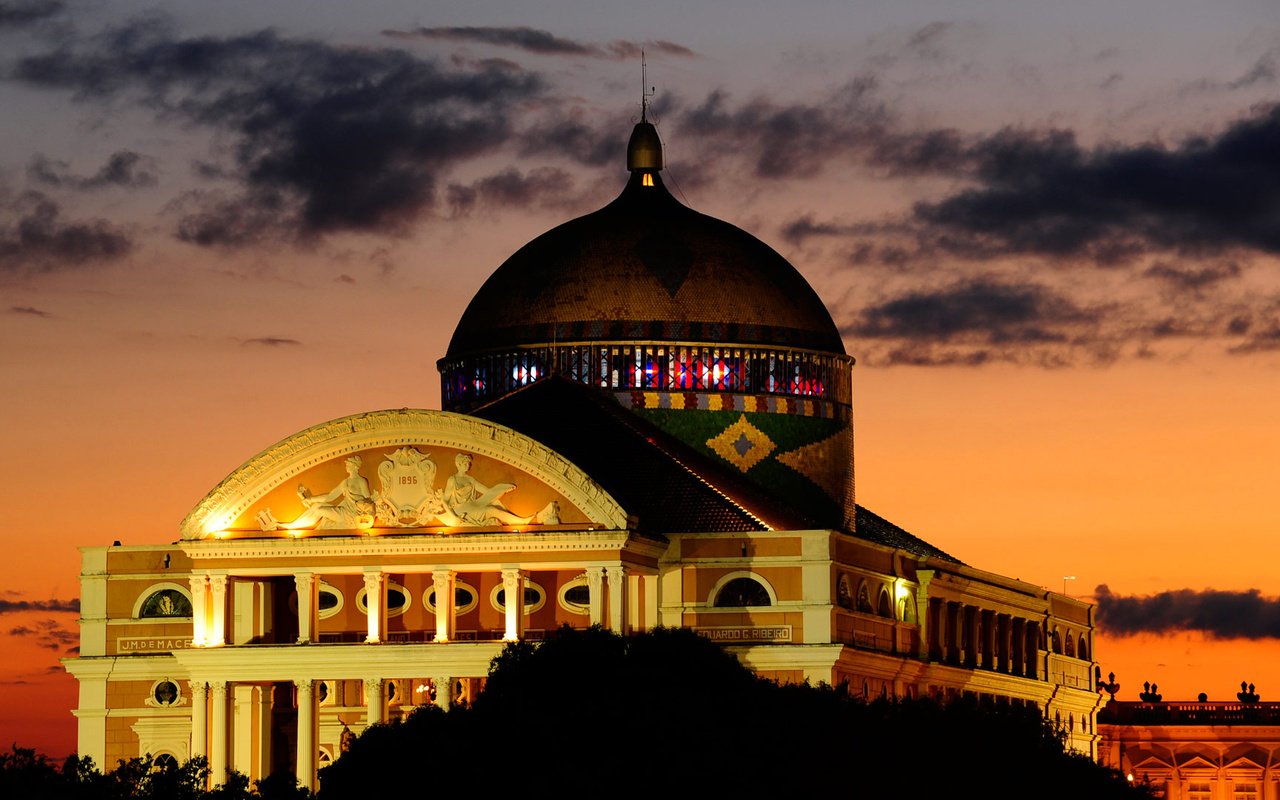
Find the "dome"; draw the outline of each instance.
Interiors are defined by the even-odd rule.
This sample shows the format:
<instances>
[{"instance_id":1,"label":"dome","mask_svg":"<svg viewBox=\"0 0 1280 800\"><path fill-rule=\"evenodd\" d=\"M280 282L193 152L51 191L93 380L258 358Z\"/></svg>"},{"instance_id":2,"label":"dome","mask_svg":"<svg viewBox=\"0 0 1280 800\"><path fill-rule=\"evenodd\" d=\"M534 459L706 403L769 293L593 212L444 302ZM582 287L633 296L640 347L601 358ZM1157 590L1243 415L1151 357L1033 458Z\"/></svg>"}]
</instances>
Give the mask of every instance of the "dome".
<instances>
[{"instance_id":1,"label":"dome","mask_svg":"<svg viewBox=\"0 0 1280 800\"><path fill-rule=\"evenodd\" d=\"M669 340L774 345L845 354L841 338L824 304L800 273L773 249L742 229L687 208L671 195L654 172L637 170L619 197L600 210L558 226L519 249L484 284L465 311L451 341L446 358L555 341Z\"/></svg>"}]
</instances>

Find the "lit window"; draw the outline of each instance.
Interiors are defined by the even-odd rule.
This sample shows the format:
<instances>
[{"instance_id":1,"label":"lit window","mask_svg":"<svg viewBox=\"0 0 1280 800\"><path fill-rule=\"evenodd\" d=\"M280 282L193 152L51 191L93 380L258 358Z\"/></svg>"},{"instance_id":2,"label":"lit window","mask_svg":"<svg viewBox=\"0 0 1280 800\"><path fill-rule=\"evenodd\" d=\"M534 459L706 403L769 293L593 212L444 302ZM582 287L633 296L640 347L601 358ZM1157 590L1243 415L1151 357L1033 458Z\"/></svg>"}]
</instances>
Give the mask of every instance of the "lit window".
<instances>
[{"instance_id":1,"label":"lit window","mask_svg":"<svg viewBox=\"0 0 1280 800\"><path fill-rule=\"evenodd\" d=\"M187 596L177 589L162 589L149 595L142 604L137 617L142 618L191 617L192 613L191 603Z\"/></svg>"},{"instance_id":2,"label":"lit window","mask_svg":"<svg viewBox=\"0 0 1280 800\"><path fill-rule=\"evenodd\" d=\"M1212 786L1210 782L1201 781L1199 782L1188 782L1186 785L1186 796L1187 800L1212 800Z\"/></svg>"},{"instance_id":3,"label":"lit window","mask_svg":"<svg viewBox=\"0 0 1280 800\"><path fill-rule=\"evenodd\" d=\"M1233 800L1259 800L1258 784L1255 782L1247 782L1235 781L1233 788L1233 792L1232 796Z\"/></svg>"},{"instance_id":4,"label":"lit window","mask_svg":"<svg viewBox=\"0 0 1280 800\"><path fill-rule=\"evenodd\" d=\"M642 173L642 186L647 187L653 187L655 184L654 179L652 174L648 172Z\"/></svg>"}]
</instances>

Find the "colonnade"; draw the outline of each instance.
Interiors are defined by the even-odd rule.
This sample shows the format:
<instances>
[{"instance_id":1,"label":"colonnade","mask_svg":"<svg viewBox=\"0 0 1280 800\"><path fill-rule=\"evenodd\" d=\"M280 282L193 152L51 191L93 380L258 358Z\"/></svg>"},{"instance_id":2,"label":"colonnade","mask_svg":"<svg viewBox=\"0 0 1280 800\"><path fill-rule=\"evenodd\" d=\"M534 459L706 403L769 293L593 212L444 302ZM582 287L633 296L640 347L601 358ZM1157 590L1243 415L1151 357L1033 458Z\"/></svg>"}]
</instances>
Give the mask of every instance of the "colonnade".
<instances>
[{"instance_id":1,"label":"colonnade","mask_svg":"<svg viewBox=\"0 0 1280 800\"><path fill-rule=\"evenodd\" d=\"M930 660L971 669L985 669L1039 680L1041 622L966 604L930 597L927 622L928 651Z\"/></svg>"}]
</instances>

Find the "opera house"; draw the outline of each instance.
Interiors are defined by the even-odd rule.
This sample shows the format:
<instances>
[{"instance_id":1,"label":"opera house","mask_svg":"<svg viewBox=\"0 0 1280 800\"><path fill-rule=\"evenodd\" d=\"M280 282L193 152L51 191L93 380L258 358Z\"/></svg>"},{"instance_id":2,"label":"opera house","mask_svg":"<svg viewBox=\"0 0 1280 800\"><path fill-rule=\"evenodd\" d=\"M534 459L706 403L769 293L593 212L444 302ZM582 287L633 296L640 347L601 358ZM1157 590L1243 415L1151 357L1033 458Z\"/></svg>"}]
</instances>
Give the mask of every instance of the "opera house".
<instances>
[{"instance_id":1,"label":"opera house","mask_svg":"<svg viewBox=\"0 0 1280 800\"><path fill-rule=\"evenodd\" d=\"M623 633L663 626L687 626L723 645L759 674L780 681L844 684L862 697L971 696L1036 707L1065 730L1074 749L1097 755L1092 612L1090 604L966 564L854 502L852 359L824 303L789 261L749 233L685 207L663 187L663 149L653 124L641 120L627 145L627 185L612 203L533 239L497 269L466 308L440 364L443 410L378 410L313 425L255 454L197 502L169 544L82 547L80 654L63 662L79 682L78 751L105 766L148 752L163 760L207 755L215 783L231 768L256 778L287 769L315 788L318 768L339 756L344 736L424 706L466 703L484 688L488 666L506 642L594 624Z\"/></svg>"}]
</instances>

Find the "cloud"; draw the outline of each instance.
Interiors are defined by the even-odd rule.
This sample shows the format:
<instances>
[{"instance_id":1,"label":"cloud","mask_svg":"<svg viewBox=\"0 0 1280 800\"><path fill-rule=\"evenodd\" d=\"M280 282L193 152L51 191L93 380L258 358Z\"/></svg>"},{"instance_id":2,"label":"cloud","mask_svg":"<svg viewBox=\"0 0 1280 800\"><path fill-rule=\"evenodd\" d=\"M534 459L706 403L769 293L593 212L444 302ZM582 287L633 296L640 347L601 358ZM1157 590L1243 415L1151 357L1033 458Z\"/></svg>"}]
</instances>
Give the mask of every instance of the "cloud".
<instances>
[{"instance_id":1,"label":"cloud","mask_svg":"<svg viewBox=\"0 0 1280 800\"><path fill-rule=\"evenodd\" d=\"M1240 276L1242 272L1240 265L1233 261L1212 264L1201 267L1189 267L1169 264L1161 261L1155 263L1141 274L1145 277L1154 279L1178 291L1200 294L1209 289Z\"/></svg>"},{"instance_id":2,"label":"cloud","mask_svg":"<svg viewBox=\"0 0 1280 800\"><path fill-rule=\"evenodd\" d=\"M80 609L80 603L79 599L61 600L54 599L48 600L20 600L0 599L0 614L34 611L78 613Z\"/></svg>"},{"instance_id":3,"label":"cloud","mask_svg":"<svg viewBox=\"0 0 1280 800\"><path fill-rule=\"evenodd\" d=\"M301 346L301 341L292 338L268 336L248 339L244 340L242 344L248 346L277 347Z\"/></svg>"},{"instance_id":4,"label":"cloud","mask_svg":"<svg viewBox=\"0 0 1280 800\"><path fill-rule=\"evenodd\" d=\"M9 310L11 314L27 315L42 318L51 318L52 314L43 310L30 306L11 306Z\"/></svg>"},{"instance_id":5,"label":"cloud","mask_svg":"<svg viewBox=\"0 0 1280 800\"><path fill-rule=\"evenodd\" d=\"M18 2L0 2L0 30L8 28L19 28L46 20L61 13L66 5L60 0L18 0Z\"/></svg>"},{"instance_id":6,"label":"cloud","mask_svg":"<svg viewBox=\"0 0 1280 800\"><path fill-rule=\"evenodd\" d=\"M34 181L48 186L81 190L94 190L106 187L141 188L155 185L157 181L154 160L130 150L122 150L111 155L108 160L95 174L86 177L70 174L67 161L52 160L42 155L35 156L28 168L28 176Z\"/></svg>"},{"instance_id":7,"label":"cloud","mask_svg":"<svg viewBox=\"0 0 1280 800\"><path fill-rule=\"evenodd\" d=\"M55 620L45 619L36 622L32 625L21 625L10 628L7 632L9 636L27 638L31 638L37 646L52 650L60 650L70 646L78 645L78 633L63 628L61 624Z\"/></svg>"},{"instance_id":8,"label":"cloud","mask_svg":"<svg viewBox=\"0 0 1280 800\"><path fill-rule=\"evenodd\" d=\"M1256 588L1241 592L1231 591L1181 589L1144 596L1125 596L1113 594L1105 583L1095 589L1098 626L1110 635L1127 636L1142 633L1165 634L1187 631L1201 632L1213 638L1234 638L1247 639L1280 638L1280 598L1265 598Z\"/></svg>"},{"instance_id":9,"label":"cloud","mask_svg":"<svg viewBox=\"0 0 1280 800\"><path fill-rule=\"evenodd\" d=\"M506 27L420 27L407 30L387 30L382 33L386 36L399 39L422 39L483 44L514 48L538 55L582 57L615 60L639 59L642 51L675 57L691 58L697 55L687 47L666 40L652 40L641 42L618 40L603 44L582 42L556 36L548 31L521 26Z\"/></svg>"},{"instance_id":10,"label":"cloud","mask_svg":"<svg viewBox=\"0 0 1280 800\"><path fill-rule=\"evenodd\" d=\"M507 169L469 184L451 184L447 191L448 200L455 214L466 214L481 205L497 207L510 207L563 206L570 195L573 184L572 177L563 170L555 168L538 168L525 173L512 169Z\"/></svg>"},{"instance_id":11,"label":"cloud","mask_svg":"<svg viewBox=\"0 0 1280 800\"><path fill-rule=\"evenodd\" d=\"M221 136L223 156L201 166L208 179L229 182L232 187L190 193L174 204L179 238L198 244L236 247L269 240L300 243L343 230L399 235L434 206L441 175L460 162L491 153L515 136L514 118L521 104L536 100L546 89L540 76L490 65L461 69L418 58L397 49L343 47L309 39L286 37L269 30L239 36L184 38L174 35L165 19L151 17L17 61L12 77L29 85L71 91L82 103L123 98L152 111L158 118L196 125Z\"/></svg>"},{"instance_id":12,"label":"cloud","mask_svg":"<svg viewBox=\"0 0 1280 800\"><path fill-rule=\"evenodd\" d=\"M0 208L0 272L25 270L46 271L98 262L117 260L129 254L134 246L131 238L121 229L104 220L68 221L63 218L60 205L42 193L29 191Z\"/></svg>"},{"instance_id":13,"label":"cloud","mask_svg":"<svg viewBox=\"0 0 1280 800\"><path fill-rule=\"evenodd\" d=\"M1280 254L1280 106L1271 106L1233 123L1216 136L1194 137L1174 147L1153 143L1082 148L1071 130L1003 130L963 149L958 165L976 184L942 200L916 204L913 215L923 234L945 249L975 257L1020 253L1089 258L1102 264L1126 263L1150 251L1171 251L1199 257L1239 248Z\"/></svg>"},{"instance_id":14,"label":"cloud","mask_svg":"<svg viewBox=\"0 0 1280 800\"><path fill-rule=\"evenodd\" d=\"M1119 309L1084 305L1055 290L1035 283L985 277L957 281L941 287L909 289L855 312L840 328L842 335L859 340L860 360L874 366L978 366L998 362L1059 368L1083 362L1098 364L1113 361L1132 332L1126 331Z\"/></svg>"}]
</instances>

